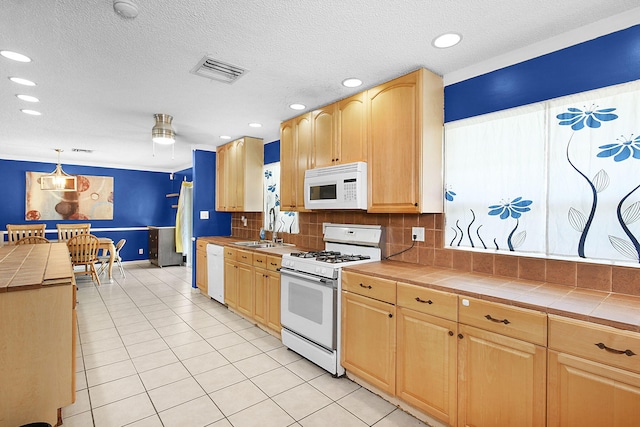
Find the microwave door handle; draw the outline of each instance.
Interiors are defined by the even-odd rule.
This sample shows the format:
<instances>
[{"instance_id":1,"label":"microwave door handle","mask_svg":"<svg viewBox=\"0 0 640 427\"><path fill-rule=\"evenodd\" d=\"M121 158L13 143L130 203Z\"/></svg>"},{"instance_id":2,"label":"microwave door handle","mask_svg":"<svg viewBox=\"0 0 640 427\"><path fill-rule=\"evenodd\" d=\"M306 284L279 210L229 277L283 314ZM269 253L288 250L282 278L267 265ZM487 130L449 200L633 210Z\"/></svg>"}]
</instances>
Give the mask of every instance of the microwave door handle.
<instances>
[{"instance_id":1,"label":"microwave door handle","mask_svg":"<svg viewBox=\"0 0 640 427\"><path fill-rule=\"evenodd\" d=\"M294 271L282 269L280 270L281 275L287 275L310 281L319 283L325 286L332 286L333 280L330 280L309 275L298 273Z\"/></svg>"}]
</instances>

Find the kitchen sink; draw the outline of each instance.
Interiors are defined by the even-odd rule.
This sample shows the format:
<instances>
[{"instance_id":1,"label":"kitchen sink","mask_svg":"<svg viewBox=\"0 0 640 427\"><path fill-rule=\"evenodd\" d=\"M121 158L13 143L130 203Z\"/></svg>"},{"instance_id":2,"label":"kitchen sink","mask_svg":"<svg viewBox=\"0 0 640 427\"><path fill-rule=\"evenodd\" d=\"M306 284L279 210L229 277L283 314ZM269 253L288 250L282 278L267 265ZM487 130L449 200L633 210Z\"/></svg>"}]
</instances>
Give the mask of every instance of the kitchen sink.
<instances>
[{"instance_id":1,"label":"kitchen sink","mask_svg":"<svg viewBox=\"0 0 640 427\"><path fill-rule=\"evenodd\" d=\"M294 244L277 242L261 241L244 241L240 242L234 242L233 244L249 248L272 248L290 246L295 246Z\"/></svg>"}]
</instances>

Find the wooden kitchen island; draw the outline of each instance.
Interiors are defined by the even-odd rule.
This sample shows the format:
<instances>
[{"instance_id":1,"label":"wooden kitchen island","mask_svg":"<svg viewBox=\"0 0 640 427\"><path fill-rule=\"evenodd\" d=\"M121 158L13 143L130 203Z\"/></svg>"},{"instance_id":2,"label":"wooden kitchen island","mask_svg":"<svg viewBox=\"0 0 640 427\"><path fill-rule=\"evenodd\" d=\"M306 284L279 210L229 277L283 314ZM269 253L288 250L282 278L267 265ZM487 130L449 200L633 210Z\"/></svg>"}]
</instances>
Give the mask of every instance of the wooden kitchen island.
<instances>
[{"instance_id":1,"label":"wooden kitchen island","mask_svg":"<svg viewBox=\"0 0 640 427\"><path fill-rule=\"evenodd\" d=\"M75 402L75 342L76 338L75 281L67 247L64 243L6 246L0 247L0 427L15 427L34 422L47 422L53 425L59 424L59 409Z\"/></svg>"}]
</instances>

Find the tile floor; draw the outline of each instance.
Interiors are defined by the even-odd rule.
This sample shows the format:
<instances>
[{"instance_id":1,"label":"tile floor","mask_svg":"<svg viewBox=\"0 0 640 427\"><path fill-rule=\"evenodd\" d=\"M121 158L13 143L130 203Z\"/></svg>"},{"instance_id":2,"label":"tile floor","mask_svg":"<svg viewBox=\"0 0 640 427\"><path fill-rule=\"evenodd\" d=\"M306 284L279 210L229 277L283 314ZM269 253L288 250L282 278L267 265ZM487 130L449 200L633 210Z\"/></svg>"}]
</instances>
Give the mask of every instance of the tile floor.
<instances>
[{"instance_id":1,"label":"tile floor","mask_svg":"<svg viewBox=\"0 0 640 427\"><path fill-rule=\"evenodd\" d=\"M194 427L203 426L228 427L332 426L419 427L425 424L346 378L337 379L283 346L279 340L191 288L191 270L184 267L157 268L145 263L126 265L126 280L116 271L113 284L106 281L99 287L84 279L78 280L78 331L76 371L77 402L63 409L64 427L166 426Z\"/></svg>"}]
</instances>

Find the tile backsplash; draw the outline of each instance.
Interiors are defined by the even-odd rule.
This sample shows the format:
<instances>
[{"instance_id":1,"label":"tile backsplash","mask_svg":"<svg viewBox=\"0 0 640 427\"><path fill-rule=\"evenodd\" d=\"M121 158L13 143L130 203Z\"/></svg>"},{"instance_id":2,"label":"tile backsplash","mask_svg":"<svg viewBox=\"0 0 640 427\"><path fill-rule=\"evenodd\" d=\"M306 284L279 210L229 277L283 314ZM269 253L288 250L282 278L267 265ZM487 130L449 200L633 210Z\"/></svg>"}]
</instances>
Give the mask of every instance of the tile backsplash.
<instances>
[{"instance_id":1,"label":"tile backsplash","mask_svg":"<svg viewBox=\"0 0 640 427\"><path fill-rule=\"evenodd\" d=\"M444 216L440 214L370 214L359 211L320 211L299 213L300 234L278 233L284 241L309 250L323 249L322 223L368 224L381 225L386 229L386 242L383 248L383 256L391 256L391 260L401 261L423 265L450 268L459 270L556 284L640 296L640 268L526 257L451 249L445 248L443 244L443 224ZM262 213L233 213L232 218L232 235L239 238L258 239L262 220ZM425 242L415 242L414 247L398 255L393 255L410 247L412 227L425 227ZM241 216L247 218L247 226L244 226ZM267 232L267 238L272 237Z\"/></svg>"}]
</instances>

